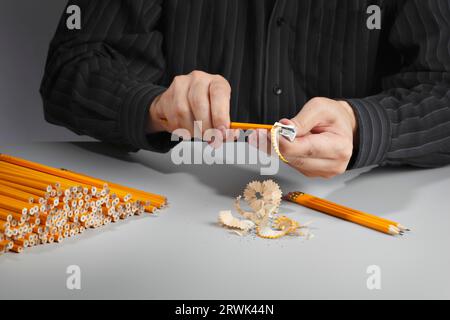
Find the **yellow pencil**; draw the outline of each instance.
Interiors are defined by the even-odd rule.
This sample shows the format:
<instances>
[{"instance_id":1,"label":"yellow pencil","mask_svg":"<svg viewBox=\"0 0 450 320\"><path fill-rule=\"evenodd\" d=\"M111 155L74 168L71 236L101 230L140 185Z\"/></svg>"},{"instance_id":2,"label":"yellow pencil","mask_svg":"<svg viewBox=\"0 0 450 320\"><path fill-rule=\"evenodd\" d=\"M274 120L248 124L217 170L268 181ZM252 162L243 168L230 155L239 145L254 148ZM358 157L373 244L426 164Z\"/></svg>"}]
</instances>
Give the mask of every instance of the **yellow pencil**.
<instances>
[{"instance_id":1,"label":"yellow pencil","mask_svg":"<svg viewBox=\"0 0 450 320\"><path fill-rule=\"evenodd\" d=\"M285 198L287 200L301 205L333 216L339 218L385 233L392 235L402 235L405 231L409 231L409 229L403 226L398 223L363 212L339 205L335 203L301 192L293 192L288 194Z\"/></svg>"}]
</instances>

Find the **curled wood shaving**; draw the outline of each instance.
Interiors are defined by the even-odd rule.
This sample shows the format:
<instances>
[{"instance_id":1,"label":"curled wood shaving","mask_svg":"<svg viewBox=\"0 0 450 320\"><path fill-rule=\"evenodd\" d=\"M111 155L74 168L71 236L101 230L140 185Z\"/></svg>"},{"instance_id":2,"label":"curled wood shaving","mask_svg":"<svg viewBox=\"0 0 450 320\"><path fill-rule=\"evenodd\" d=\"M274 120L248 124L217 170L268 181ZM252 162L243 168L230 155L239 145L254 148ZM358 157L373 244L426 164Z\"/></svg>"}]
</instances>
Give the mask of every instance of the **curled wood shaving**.
<instances>
[{"instance_id":1,"label":"curled wood shaving","mask_svg":"<svg viewBox=\"0 0 450 320\"><path fill-rule=\"evenodd\" d=\"M274 126L271 131L271 140L272 146L275 152L282 161L286 163L289 163L289 161L282 155L280 150L279 147L279 142L281 127L277 126Z\"/></svg>"},{"instance_id":2,"label":"curled wood shaving","mask_svg":"<svg viewBox=\"0 0 450 320\"><path fill-rule=\"evenodd\" d=\"M287 235L300 235L299 229L303 227L297 222L285 216L282 216L275 218L273 223L272 228L267 225L263 225L262 227L257 226L257 233L259 237L270 239L275 239L280 238Z\"/></svg>"},{"instance_id":3,"label":"curled wood shaving","mask_svg":"<svg viewBox=\"0 0 450 320\"><path fill-rule=\"evenodd\" d=\"M275 230L269 227L269 226L266 226L262 227L257 227L256 230L258 236L265 239L278 239L287 235L287 231L285 230Z\"/></svg>"},{"instance_id":4,"label":"curled wood shaving","mask_svg":"<svg viewBox=\"0 0 450 320\"><path fill-rule=\"evenodd\" d=\"M225 226L234 229L238 229L243 231L247 231L253 228L255 225L252 221L248 220L242 220L237 218L232 215L231 211L221 211L219 215L219 223L220 223Z\"/></svg>"},{"instance_id":5,"label":"curled wood shaving","mask_svg":"<svg viewBox=\"0 0 450 320\"><path fill-rule=\"evenodd\" d=\"M261 207L258 211L254 211L250 212L251 211L246 211L241 208L240 201L243 198L240 196L238 196L235 201L235 207L237 212L246 219L250 220L256 224L259 223L261 214L259 213L263 208Z\"/></svg>"},{"instance_id":6,"label":"curled wood shaving","mask_svg":"<svg viewBox=\"0 0 450 320\"><path fill-rule=\"evenodd\" d=\"M291 235L299 235L299 230L306 227L299 224L298 222L291 219L285 216L281 216L275 219L273 227L278 230L282 230L286 231L286 234Z\"/></svg>"}]
</instances>

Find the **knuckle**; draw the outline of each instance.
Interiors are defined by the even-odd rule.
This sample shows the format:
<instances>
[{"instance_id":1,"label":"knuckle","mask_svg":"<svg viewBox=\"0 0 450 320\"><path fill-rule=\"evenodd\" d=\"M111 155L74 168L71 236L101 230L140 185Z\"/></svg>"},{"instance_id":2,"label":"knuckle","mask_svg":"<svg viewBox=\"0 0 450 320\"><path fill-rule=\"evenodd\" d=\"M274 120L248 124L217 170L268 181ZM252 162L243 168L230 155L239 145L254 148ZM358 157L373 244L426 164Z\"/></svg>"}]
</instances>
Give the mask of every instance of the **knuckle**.
<instances>
[{"instance_id":1,"label":"knuckle","mask_svg":"<svg viewBox=\"0 0 450 320\"><path fill-rule=\"evenodd\" d=\"M297 128L304 128L306 126L304 121L302 117L301 116L297 116L299 117L296 117L291 120Z\"/></svg>"},{"instance_id":2,"label":"knuckle","mask_svg":"<svg viewBox=\"0 0 450 320\"><path fill-rule=\"evenodd\" d=\"M346 172L348 164L347 163L343 163L343 165L342 163L338 169L338 175L344 174Z\"/></svg>"},{"instance_id":3,"label":"knuckle","mask_svg":"<svg viewBox=\"0 0 450 320\"><path fill-rule=\"evenodd\" d=\"M186 117L189 112L189 108L186 105L182 104L176 104L176 106L174 112L176 117L178 118L182 118Z\"/></svg>"},{"instance_id":4,"label":"knuckle","mask_svg":"<svg viewBox=\"0 0 450 320\"><path fill-rule=\"evenodd\" d=\"M227 81L223 76L219 74L215 74L213 77L215 81L223 82L227 82Z\"/></svg>"},{"instance_id":5,"label":"knuckle","mask_svg":"<svg viewBox=\"0 0 450 320\"><path fill-rule=\"evenodd\" d=\"M212 81L211 86L213 88L218 88L222 90L229 91L231 91L231 86L230 84L223 76L219 75L215 75L214 77L214 81Z\"/></svg>"},{"instance_id":6,"label":"knuckle","mask_svg":"<svg viewBox=\"0 0 450 320\"><path fill-rule=\"evenodd\" d=\"M304 165L305 163L304 159L296 157L297 158L292 159L292 165L298 169L301 169Z\"/></svg>"},{"instance_id":7,"label":"knuckle","mask_svg":"<svg viewBox=\"0 0 450 320\"><path fill-rule=\"evenodd\" d=\"M204 71L195 70L191 72L190 75L195 79L203 78L203 77L207 76L207 73L203 72Z\"/></svg>"},{"instance_id":8,"label":"knuckle","mask_svg":"<svg viewBox=\"0 0 450 320\"><path fill-rule=\"evenodd\" d=\"M175 76L173 80L173 83L176 84L181 82L184 78L184 76L182 75L177 75L179 76Z\"/></svg>"},{"instance_id":9,"label":"knuckle","mask_svg":"<svg viewBox=\"0 0 450 320\"><path fill-rule=\"evenodd\" d=\"M306 155L307 157L311 157L315 154L315 150L314 146L309 139L306 139L307 143Z\"/></svg>"},{"instance_id":10,"label":"knuckle","mask_svg":"<svg viewBox=\"0 0 450 320\"><path fill-rule=\"evenodd\" d=\"M315 97L313 98L307 103L308 105L315 106L315 107L323 105L323 98L319 97Z\"/></svg>"},{"instance_id":11,"label":"knuckle","mask_svg":"<svg viewBox=\"0 0 450 320\"><path fill-rule=\"evenodd\" d=\"M337 165L337 166L330 170L329 175L332 177L340 175L346 172L346 168L347 167L342 164Z\"/></svg>"},{"instance_id":12,"label":"knuckle","mask_svg":"<svg viewBox=\"0 0 450 320\"><path fill-rule=\"evenodd\" d=\"M350 160L353 155L353 151L352 148L347 148L345 152L344 151L343 156L344 160Z\"/></svg>"},{"instance_id":13,"label":"knuckle","mask_svg":"<svg viewBox=\"0 0 450 320\"><path fill-rule=\"evenodd\" d=\"M176 91L180 86L181 85L185 83L187 79L186 76L182 75L178 75L180 76L175 76L172 82L172 86Z\"/></svg>"},{"instance_id":14,"label":"knuckle","mask_svg":"<svg viewBox=\"0 0 450 320\"><path fill-rule=\"evenodd\" d=\"M351 145L344 145L338 149L338 155L339 159L347 160L351 158L353 154L353 149Z\"/></svg>"},{"instance_id":15,"label":"knuckle","mask_svg":"<svg viewBox=\"0 0 450 320\"><path fill-rule=\"evenodd\" d=\"M314 110L315 112L319 110L321 112L327 113L331 111L329 110L333 110L333 108L329 108L328 105L328 104L325 98L315 97L317 98L312 98L307 104L306 109L307 111L311 111Z\"/></svg>"}]
</instances>

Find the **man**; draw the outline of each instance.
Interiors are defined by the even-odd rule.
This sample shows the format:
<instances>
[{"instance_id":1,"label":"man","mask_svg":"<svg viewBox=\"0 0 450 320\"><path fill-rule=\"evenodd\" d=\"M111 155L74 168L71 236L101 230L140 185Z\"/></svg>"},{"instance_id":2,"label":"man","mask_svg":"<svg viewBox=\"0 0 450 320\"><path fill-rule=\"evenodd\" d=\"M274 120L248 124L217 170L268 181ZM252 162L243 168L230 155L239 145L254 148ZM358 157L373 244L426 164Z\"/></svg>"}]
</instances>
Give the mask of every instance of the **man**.
<instances>
[{"instance_id":1,"label":"man","mask_svg":"<svg viewBox=\"0 0 450 320\"><path fill-rule=\"evenodd\" d=\"M219 0L74 0L69 3L81 7L82 21L81 30L69 30L66 25L67 14L63 18L51 46L41 91L47 120L65 126L79 134L85 134L135 150L144 149L166 152L171 148L170 133L180 127L193 131L195 119L203 122L203 131L212 128L224 131L229 127L230 121L272 123L284 117L283 122L296 124L300 132L294 144L281 140L281 151L293 167L307 176L331 177L352 168L374 165L412 165L422 167L434 167L450 164L450 0L444 0ZM381 8L381 28L370 27L368 9L373 4Z\"/></svg>"}]
</instances>

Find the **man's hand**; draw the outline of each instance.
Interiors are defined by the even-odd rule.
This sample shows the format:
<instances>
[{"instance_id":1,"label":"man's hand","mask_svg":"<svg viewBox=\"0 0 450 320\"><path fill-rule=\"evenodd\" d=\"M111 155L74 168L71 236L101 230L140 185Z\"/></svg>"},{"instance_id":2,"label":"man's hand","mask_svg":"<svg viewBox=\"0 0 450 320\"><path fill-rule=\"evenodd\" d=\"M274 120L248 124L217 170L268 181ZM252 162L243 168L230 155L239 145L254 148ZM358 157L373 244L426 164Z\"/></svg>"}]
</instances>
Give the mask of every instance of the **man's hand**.
<instances>
[{"instance_id":1,"label":"man's hand","mask_svg":"<svg viewBox=\"0 0 450 320\"><path fill-rule=\"evenodd\" d=\"M280 150L284 157L288 160L290 165L306 176L311 177L317 177L330 178L345 172L353 153L353 144L357 129L357 122L352 108L346 101L337 101L325 98L314 98L308 102L297 116L290 120L285 119L280 122L286 124L295 125L298 131L296 140L292 143L282 137L280 139Z\"/></svg>"},{"instance_id":2,"label":"man's hand","mask_svg":"<svg viewBox=\"0 0 450 320\"><path fill-rule=\"evenodd\" d=\"M194 71L188 75L184 75L175 77L170 87L160 96L155 99L150 107L149 118L149 124L146 130L150 133L163 132L163 131L172 132L179 128L187 129L193 138L194 135L194 121L202 121L202 134L207 130L213 128L221 130L224 136L230 125L230 105L231 89L230 85L226 79L219 75L213 75L199 71Z\"/></svg>"}]
</instances>

